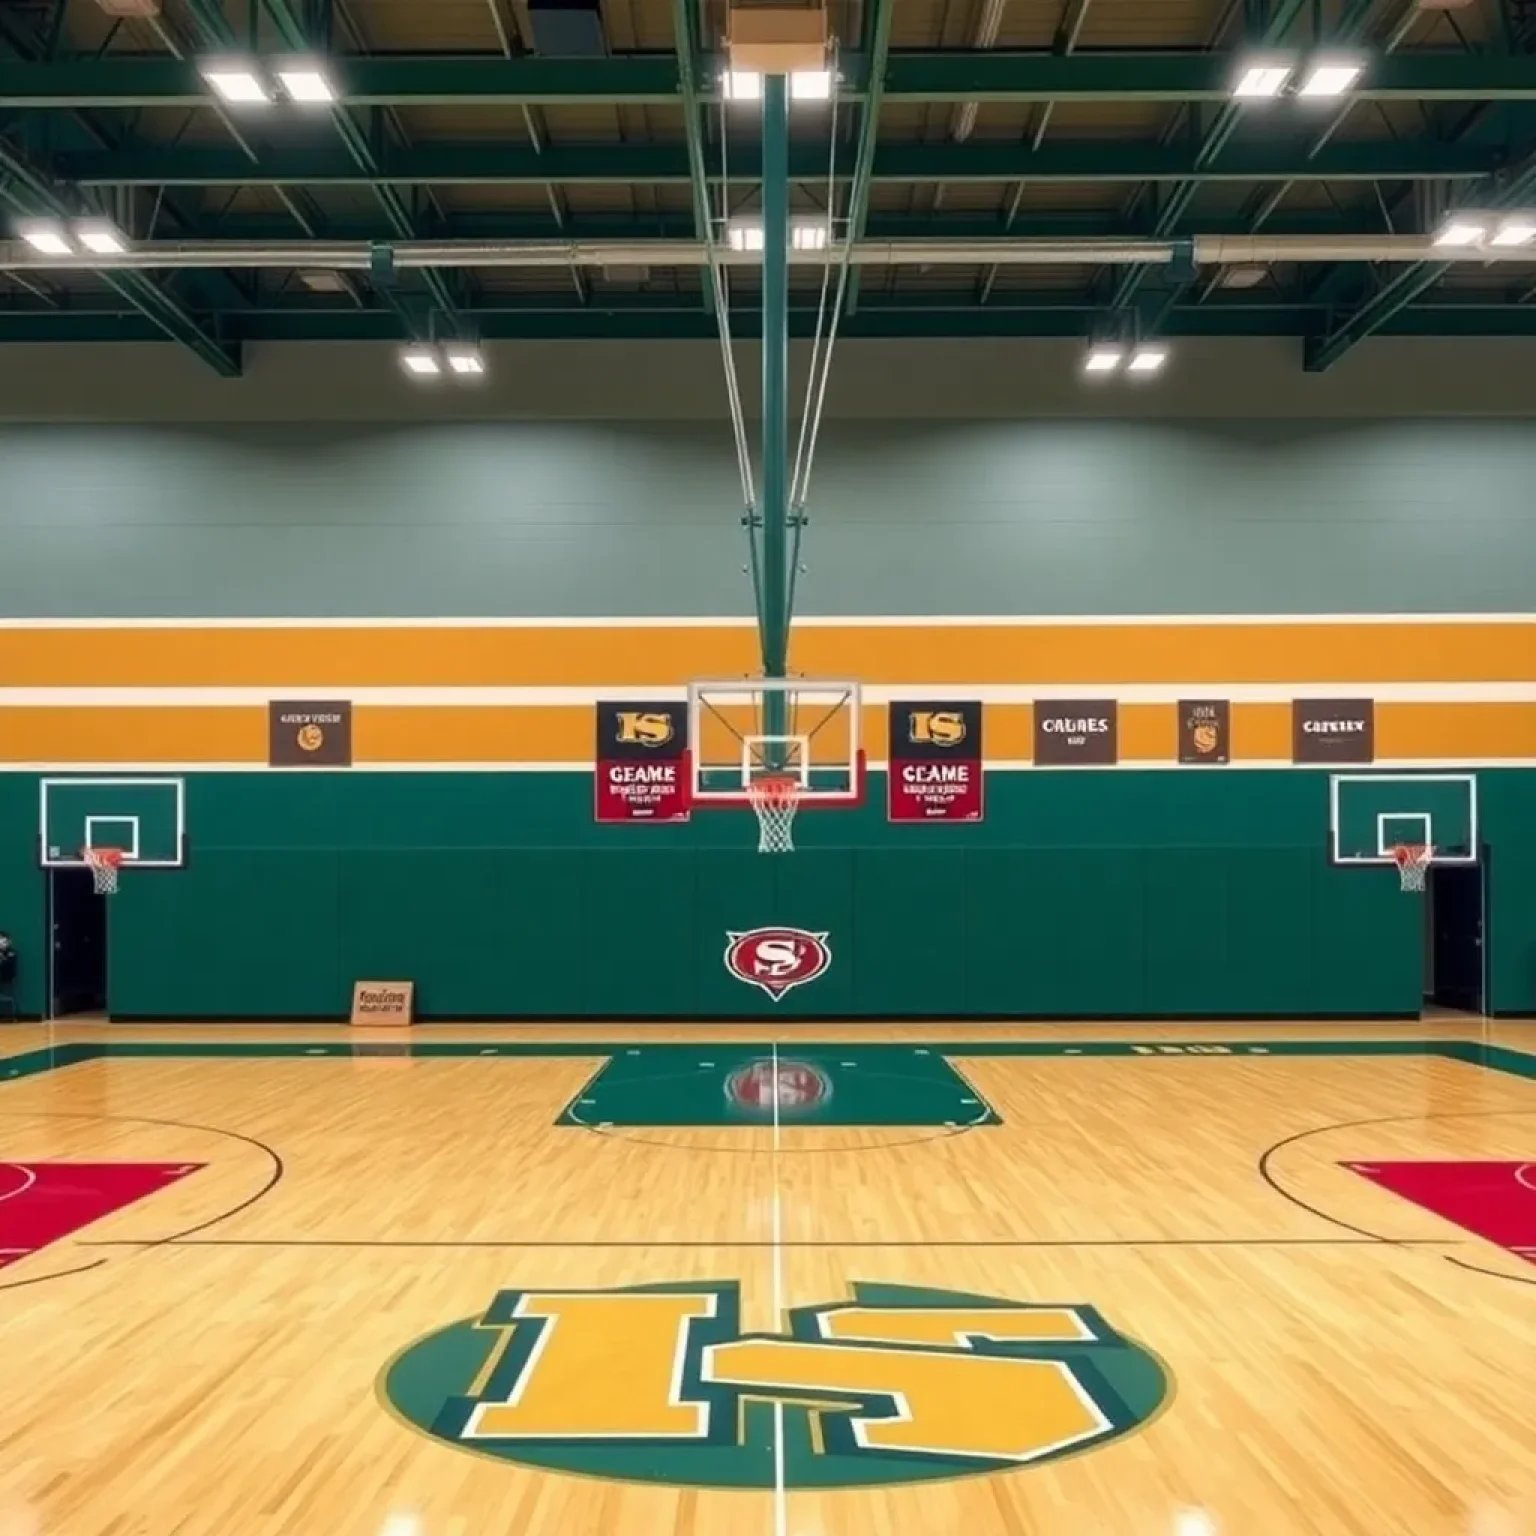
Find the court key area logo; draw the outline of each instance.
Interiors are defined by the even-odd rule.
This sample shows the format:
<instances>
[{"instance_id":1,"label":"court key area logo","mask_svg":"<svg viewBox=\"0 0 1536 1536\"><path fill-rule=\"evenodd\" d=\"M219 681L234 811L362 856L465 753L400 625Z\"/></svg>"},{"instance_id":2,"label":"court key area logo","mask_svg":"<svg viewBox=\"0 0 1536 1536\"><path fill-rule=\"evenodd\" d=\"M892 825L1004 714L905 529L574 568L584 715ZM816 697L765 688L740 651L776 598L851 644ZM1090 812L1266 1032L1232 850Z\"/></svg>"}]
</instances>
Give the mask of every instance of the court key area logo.
<instances>
[{"instance_id":1,"label":"court key area logo","mask_svg":"<svg viewBox=\"0 0 1536 1536\"><path fill-rule=\"evenodd\" d=\"M776 1112L787 1115L806 1114L822 1108L832 1099L833 1087L830 1077L813 1063L785 1057L756 1059L730 1073L725 1084L726 1099L732 1108L746 1114L769 1115Z\"/></svg>"},{"instance_id":2,"label":"court key area logo","mask_svg":"<svg viewBox=\"0 0 1536 1536\"><path fill-rule=\"evenodd\" d=\"M761 988L776 1002L792 989L815 980L828 970L832 960L828 933L785 927L765 927L741 932L728 931L724 962L729 972L739 980Z\"/></svg>"},{"instance_id":3,"label":"court key area logo","mask_svg":"<svg viewBox=\"0 0 1536 1536\"><path fill-rule=\"evenodd\" d=\"M1157 1359L1086 1305L1028 1303L960 1292L855 1282L850 1300L791 1309L784 1333L742 1331L740 1284L730 1281L657 1284L608 1290L502 1290L479 1316L461 1320L411 1345L386 1368L379 1384L385 1401L411 1426L448 1445L530 1468L647 1483L753 1489L773 1488L778 1465L788 1489L868 1487L1009 1471L1106 1444L1146 1423L1168 1397L1169 1383Z\"/></svg>"}]
</instances>

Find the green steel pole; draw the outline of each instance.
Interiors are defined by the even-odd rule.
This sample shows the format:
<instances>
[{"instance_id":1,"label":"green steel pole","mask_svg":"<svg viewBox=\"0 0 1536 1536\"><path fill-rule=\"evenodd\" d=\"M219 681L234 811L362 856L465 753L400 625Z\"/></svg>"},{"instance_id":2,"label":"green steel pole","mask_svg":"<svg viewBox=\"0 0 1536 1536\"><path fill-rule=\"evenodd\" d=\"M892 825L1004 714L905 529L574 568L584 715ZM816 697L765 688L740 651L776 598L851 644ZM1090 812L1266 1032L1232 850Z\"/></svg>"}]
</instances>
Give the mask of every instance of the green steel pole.
<instances>
[{"instance_id":1,"label":"green steel pole","mask_svg":"<svg viewBox=\"0 0 1536 1536\"><path fill-rule=\"evenodd\" d=\"M764 675L769 679L786 676L789 622L788 601L789 555L787 405L789 195L788 160L788 79L782 75L769 75L763 81L762 141L763 277L762 399L763 421L762 574L759 622ZM765 700L764 729L769 736L786 734L785 697L776 693ZM783 767L783 762L769 762L770 767Z\"/></svg>"}]
</instances>

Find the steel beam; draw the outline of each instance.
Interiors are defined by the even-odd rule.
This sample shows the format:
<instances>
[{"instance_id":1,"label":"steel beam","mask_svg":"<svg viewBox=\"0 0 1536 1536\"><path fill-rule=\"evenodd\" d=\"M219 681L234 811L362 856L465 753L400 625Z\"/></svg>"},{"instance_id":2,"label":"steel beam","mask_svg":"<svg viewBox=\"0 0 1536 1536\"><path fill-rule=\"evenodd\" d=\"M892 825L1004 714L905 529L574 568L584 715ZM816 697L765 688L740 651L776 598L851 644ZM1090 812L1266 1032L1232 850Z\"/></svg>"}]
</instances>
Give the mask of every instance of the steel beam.
<instances>
[{"instance_id":1,"label":"steel beam","mask_svg":"<svg viewBox=\"0 0 1536 1536\"><path fill-rule=\"evenodd\" d=\"M886 78L894 0L866 0L866 28L870 44L870 68L866 74L864 99L847 214L847 239L855 242L863 237L868 215L870 189L879 155L877 142L879 116ZM846 286L846 312L851 315L857 312L861 276L855 271L849 274ZM941 182L960 178L941 175L930 179ZM953 145L948 147L967 150L977 146Z\"/></svg>"},{"instance_id":2,"label":"steel beam","mask_svg":"<svg viewBox=\"0 0 1536 1536\"><path fill-rule=\"evenodd\" d=\"M886 101L1229 101L1234 56L1224 52L1130 53L1081 52L1068 55L1000 50L951 50L939 52L890 52L882 95ZM591 60L521 57L339 56L331 60L338 88L349 105L557 105L587 102L645 105L679 105L681 88L677 58L669 54L638 54ZM0 107L46 110L207 105L211 98L192 61L166 57L110 57L39 62L0 61ZM1412 52L1377 58L1355 95L1357 100L1536 101L1536 55ZM844 97L859 97L867 88L869 58L847 53L841 59ZM701 100L718 99L712 81L699 92Z\"/></svg>"},{"instance_id":3,"label":"steel beam","mask_svg":"<svg viewBox=\"0 0 1536 1536\"><path fill-rule=\"evenodd\" d=\"M763 676L783 679L787 672L790 613L790 554L787 361L789 330L788 275L789 242L788 113L788 78L771 74L763 79L762 133L763 163L762 201L764 240L762 279L762 498L761 502L758 613ZM772 694L765 703L763 730L780 737L788 731L784 695ZM764 765L778 772L787 765L776 750Z\"/></svg>"},{"instance_id":4,"label":"steel beam","mask_svg":"<svg viewBox=\"0 0 1536 1536\"><path fill-rule=\"evenodd\" d=\"M697 10L693 0L673 0L673 20L690 176L693 212L696 238L708 244L714 243L709 181L706 172L696 63L699 52ZM704 309L712 313L715 307L713 285L707 279L703 286Z\"/></svg>"},{"instance_id":5,"label":"steel beam","mask_svg":"<svg viewBox=\"0 0 1536 1536\"><path fill-rule=\"evenodd\" d=\"M1486 175L1502 153L1487 146L1388 140L1336 144L1311 157L1305 148L1261 143L1235 148L1214 165L1202 165L1191 145L1126 143L1109 140L1054 141L1033 152L1025 141L972 140L966 143L862 143L853 166L840 168L839 180L894 182L1125 182L1202 180L1253 181L1473 180ZM514 183L693 183L697 174L687 145L546 145L541 153L524 145L470 141L379 151L365 167L343 146L265 148L256 162L225 146L135 144L111 150L60 153L54 162L61 176L82 186L485 184ZM828 165L825 146L807 140L789 147L791 181L824 182ZM761 157L756 143L731 148L730 179L747 183L761 179ZM854 198L848 214L855 227L867 211L867 190L861 208Z\"/></svg>"}]
</instances>

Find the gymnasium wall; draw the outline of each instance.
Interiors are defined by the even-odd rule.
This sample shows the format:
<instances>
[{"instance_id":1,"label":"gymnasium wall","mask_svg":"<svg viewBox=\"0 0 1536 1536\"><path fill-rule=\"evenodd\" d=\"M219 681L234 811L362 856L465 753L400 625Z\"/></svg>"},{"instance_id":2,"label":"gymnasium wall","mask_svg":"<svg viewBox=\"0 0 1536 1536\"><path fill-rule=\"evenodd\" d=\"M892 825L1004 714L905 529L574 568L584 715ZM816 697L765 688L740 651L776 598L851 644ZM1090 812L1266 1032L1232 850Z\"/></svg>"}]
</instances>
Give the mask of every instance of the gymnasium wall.
<instances>
[{"instance_id":1,"label":"gymnasium wall","mask_svg":"<svg viewBox=\"0 0 1536 1536\"><path fill-rule=\"evenodd\" d=\"M883 701L937 695L986 701L988 817L980 827L888 827L878 776L862 812L805 816L795 860L758 860L745 816L698 814L689 827L595 827L591 820L592 701L621 689L670 694L694 676L750 672L756 660L728 440L716 425L565 423L230 427L14 426L0 433L0 613L0 923L41 952L36 778L44 772L186 772L193 854L185 873L129 876L113 915L112 1005L119 1014L293 1016L339 1013L353 975L415 973L429 1014L1389 1013L1415 1010L1421 973L1417 913L1388 872L1326 865L1327 774L1289 766L1289 700L1307 695L1375 697L1378 767L1477 770L1492 861L1491 1001L1501 1011L1536 1011L1536 636L1527 574L1536 567L1536 513L1522 492L1536 470L1536 432L1519 421L833 423L820 452L792 666L865 682L870 754L883 760ZM725 929L772 922L829 927L836 959L826 981L774 1003L727 978L719 961ZM1061 774L1031 766L1031 701L1106 695L1121 700L1121 767ZM352 699L356 767L337 771L265 769L267 699ZM1193 695L1231 698L1233 767L1177 770L1175 701ZM40 966L24 972L23 1007L41 1006Z\"/></svg>"}]
</instances>

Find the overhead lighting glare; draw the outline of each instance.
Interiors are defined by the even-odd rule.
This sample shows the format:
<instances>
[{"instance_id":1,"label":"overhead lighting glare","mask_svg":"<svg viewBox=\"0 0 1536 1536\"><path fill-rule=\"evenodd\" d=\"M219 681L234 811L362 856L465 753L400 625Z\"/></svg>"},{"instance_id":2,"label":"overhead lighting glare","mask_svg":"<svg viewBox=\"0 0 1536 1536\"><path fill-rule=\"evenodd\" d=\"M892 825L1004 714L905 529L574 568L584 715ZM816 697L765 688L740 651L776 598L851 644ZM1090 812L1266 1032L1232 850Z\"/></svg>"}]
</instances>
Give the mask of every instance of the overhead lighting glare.
<instances>
[{"instance_id":1,"label":"overhead lighting glare","mask_svg":"<svg viewBox=\"0 0 1536 1536\"><path fill-rule=\"evenodd\" d=\"M1297 92L1299 97L1317 100L1336 100L1348 94L1359 81L1364 71L1364 65L1358 61L1347 59L1319 59L1312 62Z\"/></svg>"},{"instance_id":2,"label":"overhead lighting glare","mask_svg":"<svg viewBox=\"0 0 1536 1536\"><path fill-rule=\"evenodd\" d=\"M1274 99L1282 92L1293 74L1293 65L1282 61L1256 59L1243 62L1232 90L1233 97L1242 100Z\"/></svg>"},{"instance_id":3,"label":"overhead lighting glare","mask_svg":"<svg viewBox=\"0 0 1536 1536\"><path fill-rule=\"evenodd\" d=\"M1536 239L1536 215L1525 213L1506 217L1500 224L1488 242L1490 246L1502 248L1524 247Z\"/></svg>"},{"instance_id":4,"label":"overhead lighting glare","mask_svg":"<svg viewBox=\"0 0 1536 1536\"><path fill-rule=\"evenodd\" d=\"M828 101L832 94L833 79L831 70L810 71L795 71L790 76L790 94L792 99L798 101Z\"/></svg>"},{"instance_id":5,"label":"overhead lighting glare","mask_svg":"<svg viewBox=\"0 0 1536 1536\"><path fill-rule=\"evenodd\" d=\"M1127 373L1142 376L1148 376L1158 374L1167 362L1169 354L1167 347L1156 344L1145 344L1138 347L1131 356L1127 366Z\"/></svg>"},{"instance_id":6,"label":"overhead lighting glare","mask_svg":"<svg viewBox=\"0 0 1536 1536\"><path fill-rule=\"evenodd\" d=\"M41 254L52 256L67 256L73 253L73 247L66 234L62 223L50 220L33 220L17 225L17 233L23 241Z\"/></svg>"},{"instance_id":7,"label":"overhead lighting glare","mask_svg":"<svg viewBox=\"0 0 1536 1536\"><path fill-rule=\"evenodd\" d=\"M337 94L328 76L317 64L305 62L282 66L277 71L277 76L290 100L302 104L333 104L337 99Z\"/></svg>"},{"instance_id":8,"label":"overhead lighting glare","mask_svg":"<svg viewBox=\"0 0 1536 1536\"><path fill-rule=\"evenodd\" d=\"M794 250L817 251L826 249L830 239L830 231L826 222L819 220L795 220L791 226L791 243Z\"/></svg>"},{"instance_id":9,"label":"overhead lighting glare","mask_svg":"<svg viewBox=\"0 0 1536 1536\"><path fill-rule=\"evenodd\" d=\"M268 87L251 66L237 61L220 60L203 62L199 67L202 77L212 90L225 102L236 105L269 104L272 98Z\"/></svg>"},{"instance_id":10,"label":"overhead lighting glare","mask_svg":"<svg viewBox=\"0 0 1536 1536\"><path fill-rule=\"evenodd\" d=\"M760 100L762 95L762 75L752 71L728 70L722 77L723 92L726 100L735 102L756 101Z\"/></svg>"},{"instance_id":11,"label":"overhead lighting glare","mask_svg":"<svg viewBox=\"0 0 1536 1536\"><path fill-rule=\"evenodd\" d=\"M1125 348L1117 344L1101 343L1091 347L1086 355L1084 363L1084 371L1089 374L1102 375L1114 373L1119 369L1125 357Z\"/></svg>"},{"instance_id":12,"label":"overhead lighting glare","mask_svg":"<svg viewBox=\"0 0 1536 1536\"><path fill-rule=\"evenodd\" d=\"M126 238L116 226L105 220L87 220L78 222L75 227L76 236L85 249L94 254L107 256L124 254L128 248Z\"/></svg>"},{"instance_id":13,"label":"overhead lighting glare","mask_svg":"<svg viewBox=\"0 0 1536 1536\"><path fill-rule=\"evenodd\" d=\"M727 243L732 250L747 252L763 252L765 239L763 226L760 220L737 219L727 226Z\"/></svg>"},{"instance_id":14,"label":"overhead lighting glare","mask_svg":"<svg viewBox=\"0 0 1536 1536\"><path fill-rule=\"evenodd\" d=\"M482 353L476 346L457 345L446 348L446 355L449 368L454 374L462 376L483 376L487 370Z\"/></svg>"},{"instance_id":15,"label":"overhead lighting glare","mask_svg":"<svg viewBox=\"0 0 1536 1536\"><path fill-rule=\"evenodd\" d=\"M401 365L407 374L419 378L428 378L440 376L443 367L434 348L417 346L403 349L400 354Z\"/></svg>"},{"instance_id":16,"label":"overhead lighting glare","mask_svg":"<svg viewBox=\"0 0 1536 1536\"><path fill-rule=\"evenodd\" d=\"M1488 235L1488 220L1477 215L1454 214L1449 216L1434 237L1433 245L1444 248L1469 248L1479 246Z\"/></svg>"}]
</instances>

